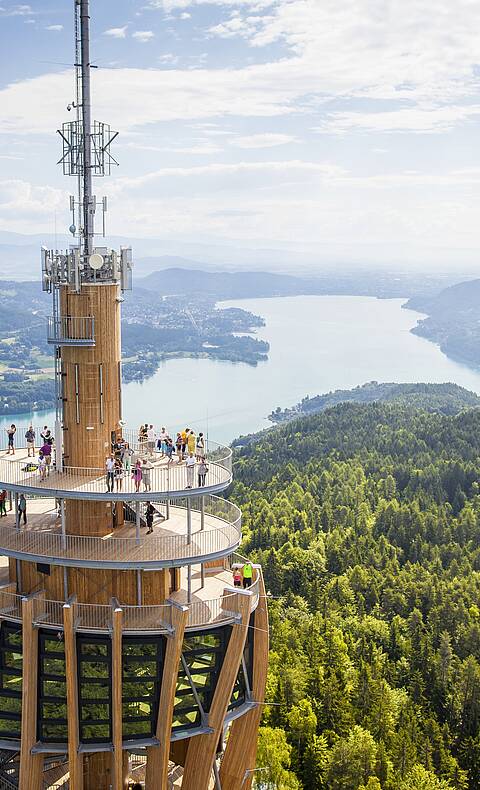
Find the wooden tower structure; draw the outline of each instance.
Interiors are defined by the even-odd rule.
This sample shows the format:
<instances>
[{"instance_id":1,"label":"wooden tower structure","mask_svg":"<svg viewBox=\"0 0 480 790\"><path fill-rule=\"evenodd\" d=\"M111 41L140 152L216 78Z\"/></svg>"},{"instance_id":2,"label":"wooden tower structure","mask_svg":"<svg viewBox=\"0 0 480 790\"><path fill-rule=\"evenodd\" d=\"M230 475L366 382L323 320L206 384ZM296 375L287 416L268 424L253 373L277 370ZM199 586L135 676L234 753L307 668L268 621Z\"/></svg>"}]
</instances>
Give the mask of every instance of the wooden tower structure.
<instances>
[{"instance_id":1,"label":"wooden tower structure","mask_svg":"<svg viewBox=\"0 0 480 790\"><path fill-rule=\"evenodd\" d=\"M57 417L52 436L40 440L43 426L35 427L36 443L50 445L53 459L44 471L26 448L0 458L0 488L9 491L10 510L0 522L0 554L9 557L8 576L0 586L0 789L121 790L136 781L149 790L209 790L248 790L252 784L258 728L264 696L268 656L268 616L261 567L253 565L250 587L232 587L232 565L248 562L235 554L241 540L241 512L222 495L232 481L232 450L210 442L204 450L209 472L203 480L195 473L192 488L184 463L171 461L126 426L122 418L120 318L122 291L131 289L132 251L95 245L92 175L105 175L113 161L109 148L114 136L107 124L90 121L89 0L75 0L77 93L73 108L77 118L62 127L64 171L77 178L78 195L71 199L75 243L69 251L42 250L43 288L52 294L53 314L48 323L48 339L55 351ZM130 471L111 480L106 471L106 459L120 455L134 466L137 459L144 468L141 483L136 485ZM153 531L146 531L146 503L153 505Z\"/></svg>"}]
</instances>

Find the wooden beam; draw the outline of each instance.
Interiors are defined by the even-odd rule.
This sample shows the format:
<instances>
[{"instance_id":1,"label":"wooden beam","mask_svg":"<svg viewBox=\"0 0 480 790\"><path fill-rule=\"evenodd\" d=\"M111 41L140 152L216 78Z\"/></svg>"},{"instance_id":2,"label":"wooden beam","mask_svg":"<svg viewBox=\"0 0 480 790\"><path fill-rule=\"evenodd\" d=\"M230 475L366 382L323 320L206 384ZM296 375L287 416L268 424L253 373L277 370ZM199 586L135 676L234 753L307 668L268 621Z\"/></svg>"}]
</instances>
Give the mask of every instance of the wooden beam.
<instances>
[{"instance_id":1,"label":"wooden beam","mask_svg":"<svg viewBox=\"0 0 480 790\"><path fill-rule=\"evenodd\" d=\"M34 597L22 598L22 648L23 652L22 665L22 713L21 736L20 769L19 787L23 790L38 790L42 785L44 757L40 754L32 754L31 750L37 741L37 688L38 666L38 633L34 626Z\"/></svg>"},{"instance_id":2,"label":"wooden beam","mask_svg":"<svg viewBox=\"0 0 480 790\"><path fill-rule=\"evenodd\" d=\"M249 620L252 595L248 590L236 591L236 595L228 599L228 609L238 613L239 619L232 627L232 631L216 687L208 718L208 724L214 731L209 734L199 735L190 739L185 764L182 785L182 790L207 790L211 779L217 747L222 736L224 721L239 669L246 639ZM223 594L229 594L232 590L226 589Z\"/></svg>"},{"instance_id":3,"label":"wooden beam","mask_svg":"<svg viewBox=\"0 0 480 790\"><path fill-rule=\"evenodd\" d=\"M68 746L69 768L69 790L83 790L84 785L83 768L83 759L79 751L79 720L78 697L77 664L77 652L75 632L75 602L73 598L63 606L64 628L64 639L66 674L68 720Z\"/></svg>"},{"instance_id":4,"label":"wooden beam","mask_svg":"<svg viewBox=\"0 0 480 790\"><path fill-rule=\"evenodd\" d=\"M123 612L116 601L112 613L112 728L113 742L112 765L112 790L123 790L125 785L124 778L122 717L122 626Z\"/></svg>"},{"instance_id":5,"label":"wooden beam","mask_svg":"<svg viewBox=\"0 0 480 790\"><path fill-rule=\"evenodd\" d=\"M183 643L184 632L188 617L188 607L171 604L172 625L175 631L167 640L162 678L156 732L159 745L147 748L146 787L153 790L166 790L168 785L168 768L172 721L179 665Z\"/></svg>"},{"instance_id":6,"label":"wooden beam","mask_svg":"<svg viewBox=\"0 0 480 790\"><path fill-rule=\"evenodd\" d=\"M258 736L258 729L263 711L263 704L267 679L269 640L268 606L261 566L254 566L259 582L259 603L255 612L254 625L253 655L251 659L253 663L252 684L251 692L253 701L259 703L256 708L234 720L231 726L225 751L220 770L220 779L222 790L250 790L252 784L256 759Z\"/></svg>"}]
</instances>

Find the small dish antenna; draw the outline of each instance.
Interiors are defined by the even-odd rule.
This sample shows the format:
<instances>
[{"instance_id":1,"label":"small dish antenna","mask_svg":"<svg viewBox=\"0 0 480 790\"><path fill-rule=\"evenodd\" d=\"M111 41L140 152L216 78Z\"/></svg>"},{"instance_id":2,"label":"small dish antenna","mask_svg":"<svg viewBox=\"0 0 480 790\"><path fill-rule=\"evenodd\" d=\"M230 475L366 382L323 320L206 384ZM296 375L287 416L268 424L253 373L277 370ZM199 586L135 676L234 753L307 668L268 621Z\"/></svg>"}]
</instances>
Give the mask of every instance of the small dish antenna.
<instances>
[{"instance_id":1,"label":"small dish antenna","mask_svg":"<svg viewBox=\"0 0 480 790\"><path fill-rule=\"evenodd\" d=\"M94 270L98 270L102 267L104 263L104 259L102 255L98 253L92 253L89 258L89 263L90 267Z\"/></svg>"}]
</instances>

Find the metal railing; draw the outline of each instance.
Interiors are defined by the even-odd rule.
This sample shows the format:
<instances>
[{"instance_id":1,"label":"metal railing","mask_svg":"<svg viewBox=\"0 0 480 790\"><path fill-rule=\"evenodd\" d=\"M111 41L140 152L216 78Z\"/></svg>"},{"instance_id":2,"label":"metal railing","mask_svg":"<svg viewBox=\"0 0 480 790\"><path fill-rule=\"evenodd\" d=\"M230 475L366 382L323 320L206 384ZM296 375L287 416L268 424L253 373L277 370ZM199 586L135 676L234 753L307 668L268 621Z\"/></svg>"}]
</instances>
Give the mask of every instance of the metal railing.
<instances>
[{"instance_id":1,"label":"metal railing","mask_svg":"<svg viewBox=\"0 0 480 790\"><path fill-rule=\"evenodd\" d=\"M62 316L60 317L47 317L47 339L49 343L59 345L95 345L94 326L94 317Z\"/></svg>"},{"instance_id":2,"label":"metal railing","mask_svg":"<svg viewBox=\"0 0 480 790\"><path fill-rule=\"evenodd\" d=\"M218 497L205 494L202 508L202 497L192 497L189 517L193 529L188 530L189 510L186 498L175 500L175 507L165 502L153 503L163 512L168 510L171 516L180 515L183 522L183 534L148 534L135 535L135 525L131 524L132 537L116 537L114 532L106 536L88 536L64 534L58 531L58 522L46 529L53 516L31 516L27 525L20 528L0 522L0 551L12 555L23 554L73 565L79 562L86 566L108 563L112 567L143 564L170 565L198 558L220 556L233 550L239 545L241 538L241 512L236 505ZM168 531L168 519L159 525L156 529Z\"/></svg>"},{"instance_id":3,"label":"metal railing","mask_svg":"<svg viewBox=\"0 0 480 790\"><path fill-rule=\"evenodd\" d=\"M163 604L139 606L119 605L123 612L123 631L127 633L149 632L156 633L168 633L172 625L172 602L167 601ZM189 606L187 625L188 630L231 622L234 617L230 605L236 593L232 591L212 599L193 601ZM109 632L112 627L112 606L107 604L75 603L74 604L76 627L81 632ZM33 598L34 621L36 625L63 630L63 618L65 602L46 599L40 594ZM22 622L22 601L24 596L0 589L0 619ZM254 567L254 581L250 589L252 593L251 612L255 609L259 601L258 584L258 573Z\"/></svg>"},{"instance_id":4,"label":"metal railing","mask_svg":"<svg viewBox=\"0 0 480 790\"><path fill-rule=\"evenodd\" d=\"M142 469L142 478L137 486L133 477L133 467L126 472L114 491L108 492L105 469L96 468L65 466L60 473L52 465L48 475L42 481L34 459L13 460L16 456L8 456L0 459L0 487L7 488L13 486L58 495L62 493L73 498L79 497L118 500L138 499L147 500L167 494L172 497L182 495L190 484L186 467L183 463L168 462L164 459L154 459L150 468ZM209 443L208 470L205 479L205 490L212 489L225 488L231 481L232 473L232 449ZM203 488L198 481L197 464L193 471L191 491L198 494Z\"/></svg>"}]
</instances>

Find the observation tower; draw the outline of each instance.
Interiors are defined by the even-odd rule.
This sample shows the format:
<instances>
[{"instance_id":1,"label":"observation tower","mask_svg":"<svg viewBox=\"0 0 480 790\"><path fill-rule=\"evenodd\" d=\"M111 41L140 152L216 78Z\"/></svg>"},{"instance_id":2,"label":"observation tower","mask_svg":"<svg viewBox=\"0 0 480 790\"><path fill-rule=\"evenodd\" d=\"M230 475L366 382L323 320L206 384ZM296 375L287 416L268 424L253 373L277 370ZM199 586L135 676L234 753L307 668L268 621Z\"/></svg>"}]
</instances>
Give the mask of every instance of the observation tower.
<instances>
[{"instance_id":1,"label":"observation tower","mask_svg":"<svg viewBox=\"0 0 480 790\"><path fill-rule=\"evenodd\" d=\"M131 288L132 259L129 247L116 251L95 242L95 214L107 209L106 199L97 202L92 189L93 176L105 176L116 163L109 149L116 135L107 124L91 121L89 31L89 0L75 0L76 88L72 120L61 127L63 171L76 179L76 195L71 198L73 244L68 251L42 249L43 289L52 294L52 316L48 322L48 340L55 352L56 411L52 463L44 471L21 445L26 429L18 427L15 455L0 454L0 488L8 492L7 516L0 520L0 554L9 558L0 589L0 789L119 790L137 782L150 790L181 788L185 790L248 790L252 783L268 661L268 616L261 568L254 565L251 587L232 587L232 564L246 562L235 554L241 540L241 512L222 495L232 481L232 450L209 442L204 450L208 467L204 486L188 488L185 464L168 460L159 453L150 456L149 484L136 485L129 473L112 492L106 482L105 459L128 443L135 459L144 460L147 448L122 419L120 317L122 292ZM153 532L146 533L146 502L153 504ZM27 522L18 506L26 498ZM35 426L37 446L43 426Z\"/></svg>"}]
</instances>

